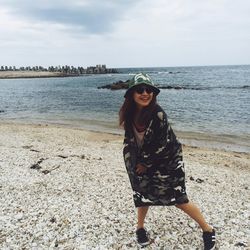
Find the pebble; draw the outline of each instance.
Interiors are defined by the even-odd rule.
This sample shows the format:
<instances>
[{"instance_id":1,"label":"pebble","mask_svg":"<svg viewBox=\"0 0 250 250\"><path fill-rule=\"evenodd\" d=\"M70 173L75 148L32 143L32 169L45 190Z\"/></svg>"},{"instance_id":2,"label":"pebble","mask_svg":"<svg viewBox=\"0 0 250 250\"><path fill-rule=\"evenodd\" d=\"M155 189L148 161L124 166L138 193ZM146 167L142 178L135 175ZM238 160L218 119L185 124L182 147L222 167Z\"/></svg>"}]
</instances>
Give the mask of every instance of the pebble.
<instances>
[{"instance_id":1,"label":"pebble","mask_svg":"<svg viewBox=\"0 0 250 250\"><path fill-rule=\"evenodd\" d=\"M195 222L190 222L188 223L189 227L194 228L197 226Z\"/></svg>"},{"instance_id":2,"label":"pebble","mask_svg":"<svg viewBox=\"0 0 250 250\"><path fill-rule=\"evenodd\" d=\"M243 242L239 242L235 244L235 246L240 247L247 247L247 243Z\"/></svg>"},{"instance_id":3,"label":"pebble","mask_svg":"<svg viewBox=\"0 0 250 250\"><path fill-rule=\"evenodd\" d=\"M21 220L23 217L24 216L23 213L20 213L16 215L15 218L17 220Z\"/></svg>"}]
</instances>

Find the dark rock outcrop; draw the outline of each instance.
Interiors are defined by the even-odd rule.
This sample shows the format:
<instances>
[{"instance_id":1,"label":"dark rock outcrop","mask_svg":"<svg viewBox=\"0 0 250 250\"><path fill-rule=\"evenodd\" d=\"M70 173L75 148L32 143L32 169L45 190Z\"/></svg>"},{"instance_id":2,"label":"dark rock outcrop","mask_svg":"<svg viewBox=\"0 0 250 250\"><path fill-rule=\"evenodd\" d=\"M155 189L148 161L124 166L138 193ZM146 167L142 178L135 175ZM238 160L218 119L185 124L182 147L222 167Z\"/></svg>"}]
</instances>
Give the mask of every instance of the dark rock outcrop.
<instances>
[{"instance_id":1,"label":"dark rock outcrop","mask_svg":"<svg viewBox=\"0 0 250 250\"><path fill-rule=\"evenodd\" d=\"M115 82L111 84L106 85L98 87L98 89L106 89L115 90L128 89L129 83L130 80L124 81L120 81L122 80ZM184 90L188 89L191 90L204 90L205 88L196 87L192 87L180 86L179 85L173 86L169 85L161 86L155 85L160 89L167 89Z\"/></svg>"},{"instance_id":2,"label":"dark rock outcrop","mask_svg":"<svg viewBox=\"0 0 250 250\"><path fill-rule=\"evenodd\" d=\"M120 80L120 81L112 83L112 84L105 85L97 88L100 89L106 89L117 90L124 89L128 89L129 82L130 80L125 81L125 82Z\"/></svg>"},{"instance_id":3,"label":"dark rock outcrop","mask_svg":"<svg viewBox=\"0 0 250 250\"><path fill-rule=\"evenodd\" d=\"M129 82L130 80L125 81L125 82L120 80L120 81L115 82L111 84L106 85L98 87L98 89L109 89L113 90L128 89ZM186 89L185 87L177 86L156 86L160 89L178 89L176 90L182 89Z\"/></svg>"},{"instance_id":4,"label":"dark rock outcrop","mask_svg":"<svg viewBox=\"0 0 250 250\"><path fill-rule=\"evenodd\" d=\"M173 86L167 85L169 86L158 86L158 88L163 89L178 89L176 90L183 89L187 89L185 87L177 86Z\"/></svg>"}]
</instances>

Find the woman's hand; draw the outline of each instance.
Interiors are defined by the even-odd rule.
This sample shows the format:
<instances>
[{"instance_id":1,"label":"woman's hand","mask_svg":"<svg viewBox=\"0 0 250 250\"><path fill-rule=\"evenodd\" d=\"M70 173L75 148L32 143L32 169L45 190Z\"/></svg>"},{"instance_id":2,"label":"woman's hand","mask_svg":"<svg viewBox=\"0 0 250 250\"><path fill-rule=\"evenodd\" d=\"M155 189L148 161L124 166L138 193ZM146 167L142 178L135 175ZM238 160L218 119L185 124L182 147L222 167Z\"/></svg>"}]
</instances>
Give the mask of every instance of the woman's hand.
<instances>
[{"instance_id":1,"label":"woman's hand","mask_svg":"<svg viewBox=\"0 0 250 250\"><path fill-rule=\"evenodd\" d=\"M136 173L139 175L145 173L147 170L147 168L141 164L137 164L136 167Z\"/></svg>"}]
</instances>

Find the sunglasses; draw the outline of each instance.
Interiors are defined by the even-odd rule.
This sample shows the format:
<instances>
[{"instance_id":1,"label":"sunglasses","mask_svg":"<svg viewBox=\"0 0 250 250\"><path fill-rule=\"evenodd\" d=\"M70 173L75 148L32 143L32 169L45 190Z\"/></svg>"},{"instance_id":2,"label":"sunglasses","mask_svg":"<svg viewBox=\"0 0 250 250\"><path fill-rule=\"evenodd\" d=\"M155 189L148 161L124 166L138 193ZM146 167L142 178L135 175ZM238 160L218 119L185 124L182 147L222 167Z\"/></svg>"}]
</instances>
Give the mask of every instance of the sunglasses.
<instances>
[{"instance_id":1,"label":"sunglasses","mask_svg":"<svg viewBox=\"0 0 250 250\"><path fill-rule=\"evenodd\" d=\"M138 94L143 94L144 92L145 90L147 94L151 94L153 91L153 89L149 87L143 86L139 86L141 87L136 87L135 92Z\"/></svg>"}]
</instances>

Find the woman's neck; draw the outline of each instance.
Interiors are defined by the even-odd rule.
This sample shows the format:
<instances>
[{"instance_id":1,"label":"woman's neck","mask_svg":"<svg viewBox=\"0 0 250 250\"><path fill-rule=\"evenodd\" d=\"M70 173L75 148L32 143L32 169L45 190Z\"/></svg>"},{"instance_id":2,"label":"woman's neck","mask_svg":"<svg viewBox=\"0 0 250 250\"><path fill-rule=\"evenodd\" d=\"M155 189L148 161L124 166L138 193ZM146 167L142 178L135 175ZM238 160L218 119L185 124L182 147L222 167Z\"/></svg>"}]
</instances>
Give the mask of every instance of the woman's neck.
<instances>
[{"instance_id":1,"label":"woman's neck","mask_svg":"<svg viewBox=\"0 0 250 250\"><path fill-rule=\"evenodd\" d=\"M137 104L136 107L136 111L141 112L143 110L143 106Z\"/></svg>"},{"instance_id":2,"label":"woman's neck","mask_svg":"<svg viewBox=\"0 0 250 250\"><path fill-rule=\"evenodd\" d=\"M136 108L133 121L135 125L136 124L138 126L142 126L139 122L141 114L142 114L143 107L136 107Z\"/></svg>"}]
</instances>

